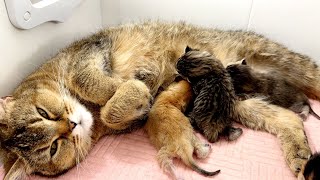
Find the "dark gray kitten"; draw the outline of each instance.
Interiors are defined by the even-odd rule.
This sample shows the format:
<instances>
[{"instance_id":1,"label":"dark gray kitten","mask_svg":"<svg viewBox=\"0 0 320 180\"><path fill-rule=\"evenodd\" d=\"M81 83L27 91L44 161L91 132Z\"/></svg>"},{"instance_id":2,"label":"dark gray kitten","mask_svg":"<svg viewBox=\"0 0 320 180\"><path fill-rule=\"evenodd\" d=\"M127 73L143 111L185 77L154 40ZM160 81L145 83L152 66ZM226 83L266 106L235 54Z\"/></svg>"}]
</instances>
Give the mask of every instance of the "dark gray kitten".
<instances>
[{"instance_id":1,"label":"dark gray kitten","mask_svg":"<svg viewBox=\"0 0 320 180\"><path fill-rule=\"evenodd\" d=\"M234 112L236 99L231 79L225 68L223 67L222 63L209 53L204 51L194 50L189 47L187 47L183 56L179 58L177 65L177 69L180 75L187 79L191 83L195 96L193 108L189 116L192 124L195 125L210 142L214 142L218 140L219 135L227 135L229 140L236 140L242 133L242 128L232 128L232 121L235 116Z\"/></svg>"},{"instance_id":2,"label":"dark gray kitten","mask_svg":"<svg viewBox=\"0 0 320 180\"><path fill-rule=\"evenodd\" d=\"M303 168L300 173L302 174L300 175L299 173L298 180L319 180L320 178L320 153L318 152L316 152L316 153L312 155ZM304 178L301 177L303 176Z\"/></svg>"},{"instance_id":3,"label":"dark gray kitten","mask_svg":"<svg viewBox=\"0 0 320 180\"><path fill-rule=\"evenodd\" d=\"M249 67L244 59L241 64L235 64L231 65L226 68L230 75L233 83L236 94L242 97L249 96L262 96L266 98L266 100L273 104L288 108L293 111L299 114L304 121L310 112L313 115L318 119L320 118L312 109L309 101L306 95L298 88L281 77L281 75L274 73L263 73L255 72L250 66Z\"/></svg>"}]
</instances>

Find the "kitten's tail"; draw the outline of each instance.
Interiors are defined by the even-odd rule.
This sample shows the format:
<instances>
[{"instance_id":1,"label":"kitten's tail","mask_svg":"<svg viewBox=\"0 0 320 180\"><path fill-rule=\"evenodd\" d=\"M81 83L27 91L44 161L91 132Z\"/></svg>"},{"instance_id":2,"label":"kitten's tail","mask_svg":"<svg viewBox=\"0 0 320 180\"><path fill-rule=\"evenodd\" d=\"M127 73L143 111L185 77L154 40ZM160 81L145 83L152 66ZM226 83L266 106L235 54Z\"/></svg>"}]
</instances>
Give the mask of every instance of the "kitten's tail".
<instances>
[{"instance_id":1,"label":"kitten's tail","mask_svg":"<svg viewBox=\"0 0 320 180\"><path fill-rule=\"evenodd\" d=\"M311 114L317 118L319 121L320 119L320 118L318 114L314 112L314 111L311 107L310 105L309 107L310 111L310 115Z\"/></svg>"},{"instance_id":2,"label":"kitten's tail","mask_svg":"<svg viewBox=\"0 0 320 180\"><path fill-rule=\"evenodd\" d=\"M301 170L298 176L298 180L315 180L320 179L320 152L316 152L316 153L311 156L311 157L306 163Z\"/></svg>"},{"instance_id":3,"label":"kitten's tail","mask_svg":"<svg viewBox=\"0 0 320 180\"><path fill-rule=\"evenodd\" d=\"M192 169L200 174L204 175L205 176L212 176L216 175L220 173L220 170L212 171L214 172L208 171L207 171L201 168L195 163L193 158L192 156L193 152L191 150L190 152L191 148L190 150L182 151L178 151L177 153L180 157L183 162L188 166L192 168Z\"/></svg>"}]
</instances>

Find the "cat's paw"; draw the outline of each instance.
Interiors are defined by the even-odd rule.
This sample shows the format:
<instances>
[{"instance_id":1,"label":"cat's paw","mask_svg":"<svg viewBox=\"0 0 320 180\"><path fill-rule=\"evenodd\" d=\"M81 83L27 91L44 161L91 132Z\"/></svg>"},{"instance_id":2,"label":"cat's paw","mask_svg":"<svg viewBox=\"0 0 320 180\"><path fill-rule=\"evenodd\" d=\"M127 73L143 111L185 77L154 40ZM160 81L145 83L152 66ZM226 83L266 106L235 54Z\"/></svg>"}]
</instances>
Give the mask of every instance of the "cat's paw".
<instances>
[{"instance_id":1,"label":"cat's paw","mask_svg":"<svg viewBox=\"0 0 320 180\"><path fill-rule=\"evenodd\" d=\"M307 161L307 159L295 158L296 159L292 159L290 162L289 166L292 171L292 173L293 171L296 176L298 176L299 172L300 172Z\"/></svg>"},{"instance_id":2,"label":"cat's paw","mask_svg":"<svg viewBox=\"0 0 320 180\"><path fill-rule=\"evenodd\" d=\"M289 149L284 149L285 151L287 161L290 168L295 175L298 175L306 161L309 159L312 153L310 149L306 143L302 143L298 144L299 143L294 143L286 147Z\"/></svg>"},{"instance_id":3,"label":"cat's paw","mask_svg":"<svg viewBox=\"0 0 320 180\"><path fill-rule=\"evenodd\" d=\"M107 102L105 106L101 108L101 118L104 123L108 126L115 129L123 129L127 127L132 121L143 118L149 111L153 102L153 98L147 86L142 82L138 80L129 80L121 85L112 98Z\"/></svg>"},{"instance_id":4,"label":"cat's paw","mask_svg":"<svg viewBox=\"0 0 320 180\"><path fill-rule=\"evenodd\" d=\"M199 146L195 147L195 153L197 157L197 158L202 159L207 158L210 153L212 150L211 145L207 143L206 144L202 144Z\"/></svg>"}]
</instances>

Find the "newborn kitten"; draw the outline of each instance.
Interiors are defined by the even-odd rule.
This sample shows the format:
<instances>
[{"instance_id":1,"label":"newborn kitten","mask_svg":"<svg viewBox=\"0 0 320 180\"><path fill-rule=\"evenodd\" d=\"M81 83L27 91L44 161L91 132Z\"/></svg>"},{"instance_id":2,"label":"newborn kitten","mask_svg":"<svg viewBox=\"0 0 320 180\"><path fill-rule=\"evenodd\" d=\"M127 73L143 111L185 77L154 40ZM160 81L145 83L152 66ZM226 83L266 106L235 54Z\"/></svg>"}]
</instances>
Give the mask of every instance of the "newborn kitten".
<instances>
[{"instance_id":1,"label":"newborn kitten","mask_svg":"<svg viewBox=\"0 0 320 180\"><path fill-rule=\"evenodd\" d=\"M303 167L303 168L300 172L298 176L298 180L319 180L320 178L320 153L317 153L313 154Z\"/></svg>"},{"instance_id":2,"label":"newborn kitten","mask_svg":"<svg viewBox=\"0 0 320 180\"><path fill-rule=\"evenodd\" d=\"M221 62L209 53L204 51L194 50L187 46L185 50L185 54L179 58L177 65L178 73L187 79L191 84L195 95L194 106L190 114L191 121L204 135L210 142L214 142L218 140L219 135L227 134L229 140L236 140L242 133L242 128L232 128L232 121L235 116L235 107L236 98L231 79L225 68L223 66Z\"/></svg>"},{"instance_id":3,"label":"newborn kitten","mask_svg":"<svg viewBox=\"0 0 320 180\"><path fill-rule=\"evenodd\" d=\"M320 118L312 109L309 101L307 96L298 88L294 85L286 81L279 74L271 73L262 73L256 72L251 68L247 65L246 60L242 60L242 63L238 64L228 65L227 70L232 78L232 80L236 94L240 96L265 96L267 101L273 104L288 108L293 111L299 114L304 121L310 112L313 115L318 119Z\"/></svg>"},{"instance_id":4,"label":"newborn kitten","mask_svg":"<svg viewBox=\"0 0 320 180\"><path fill-rule=\"evenodd\" d=\"M169 86L168 89L160 93L151 109L149 113L149 117L145 126L146 131L149 136L152 143L158 150L157 159L162 169L171 174L176 179L178 179L172 160L175 157L181 158L184 163L200 174L207 176L212 176L217 174L221 171L209 172L202 169L196 165L192 156L194 151L198 158L206 158L211 150L211 146L208 144L202 143L197 136L195 136L193 129L187 117L183 113L192 97L192 91L188 81L182 80Z\"/></svg>"}]
</instances>

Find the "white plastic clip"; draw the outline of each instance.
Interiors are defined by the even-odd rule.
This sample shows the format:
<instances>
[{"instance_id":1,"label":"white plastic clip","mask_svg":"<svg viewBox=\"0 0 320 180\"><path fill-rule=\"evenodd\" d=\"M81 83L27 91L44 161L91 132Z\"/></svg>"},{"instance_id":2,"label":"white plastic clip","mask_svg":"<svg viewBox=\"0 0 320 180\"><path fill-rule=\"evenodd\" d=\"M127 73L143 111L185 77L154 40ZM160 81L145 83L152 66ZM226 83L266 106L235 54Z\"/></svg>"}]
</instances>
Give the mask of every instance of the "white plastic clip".
<instances>
[{"instance_id":1,"label":"white plastic clip","mask_svg":"<svg viewBox=\"0 0 320 180\"><path fill-rule=\"evenodd\" d=\"M16 27L22 29L29 29L34 27L45 22L52 21L60 22L64 22L71 13L73 8L80 4L81 0L42 0L34 4L32 4L30 0L5 0L7 10L11 23Z\"/></svg>"}]
</instances>

